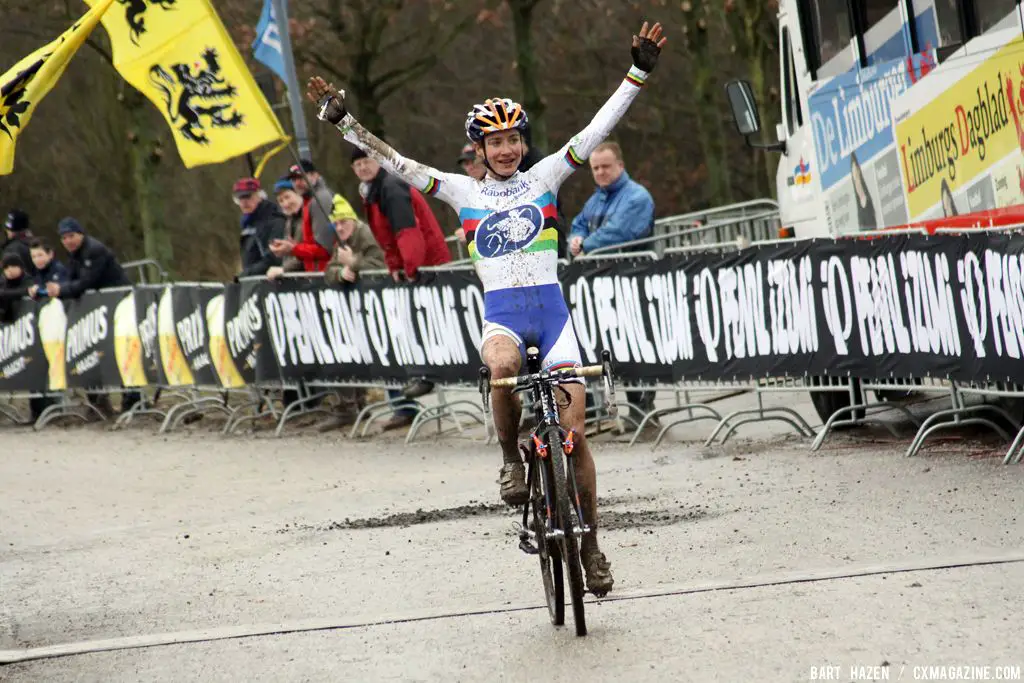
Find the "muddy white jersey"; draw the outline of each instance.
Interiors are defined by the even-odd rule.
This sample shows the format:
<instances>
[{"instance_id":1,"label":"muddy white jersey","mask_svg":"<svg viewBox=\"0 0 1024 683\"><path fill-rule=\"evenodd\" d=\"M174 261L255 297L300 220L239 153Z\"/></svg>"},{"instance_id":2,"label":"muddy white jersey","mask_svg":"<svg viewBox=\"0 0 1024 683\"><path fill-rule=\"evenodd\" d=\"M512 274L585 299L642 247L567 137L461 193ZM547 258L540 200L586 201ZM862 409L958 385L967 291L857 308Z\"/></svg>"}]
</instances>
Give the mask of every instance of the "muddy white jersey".
<instances>
[{"instance_id":1,"label":"muddy white jersey","mask_svg":"<svg viewBox=\"0 0 1024 683\"><path fill-rule=\"evenodd\" d=\"M609 134L643 86L648 74L633 66L617 89L585 128L557 152L548 156L525 172L518 172L504 181L488 177L481 182L458 173L445 173L403 157L356 122L352 115L346 115L337 125L348 141L363 149L389 172L397 175L414 187L447 203L456 211L466 235L470 256L486 292L557 284L557 227L556 196L561 185Z\"/></svg>"}]
</instances>

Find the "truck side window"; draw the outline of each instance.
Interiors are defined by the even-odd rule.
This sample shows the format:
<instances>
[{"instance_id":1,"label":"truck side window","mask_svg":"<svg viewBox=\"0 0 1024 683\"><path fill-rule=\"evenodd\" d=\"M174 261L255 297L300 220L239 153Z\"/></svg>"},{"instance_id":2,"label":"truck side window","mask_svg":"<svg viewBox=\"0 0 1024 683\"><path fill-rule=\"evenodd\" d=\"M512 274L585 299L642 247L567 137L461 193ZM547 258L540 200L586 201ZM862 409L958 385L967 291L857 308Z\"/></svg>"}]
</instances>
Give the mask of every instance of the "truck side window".
<instances>
[{"instance_id":1,"label":"truck side window","mask_svg":"<svg viewBox=\"0 0 1024 683\"><path fill-rule=\"evenodd\" d=\"M899 7L900 0L863 0L859 5L864 33L864 46L866 63L870 65L897 59L903 59L909 56L907 46L903 38L903 22Z\"/></svg>"},{"instance_id":2,"label":"truck side window","mask_svg":"<svg viewBox=\"0 0 1024 683\"><path fill-rule=\"evenodd\" d=\"M811 16L819 53L818 63L823 65L844 50L848 48L852 37L850 21L847 10L846 0L811 0Z\"/></svg>"},{"instance_id":3,"label":"truck side window","mask_svg":"<svg viewBox=\"0 0 1024 683\"><path fill-rule=\"evenodd\" d=\"M994 27L1005 19L1015 10L1018 3L1014 0L975 0L974 8L979 34L984 32Z\"/></svg>"},{"instance_id":4,"label":"truck side window","mask_svg":"<svg viewBox=\"0 0 1024 683\"><path fill-rule=\"evenodd\" d=\"M915 11L921 6L920 10L916 13L916 23L919 40L919 50L925 50L929 48L950 47L959 46L964 42L959 13L956 0L935 0L933 7L929 7L920 0L915 0ZM928 35L929 30L934 31L935 22L938 27L938 44L929 44ZM933 23L932 11L935 15Z\"/></svg>"},{"instance_id":5,"label":"truck side window","mask_svg":"<svg viewBox=\"0 0 1024 683\"><path fill-rule=\"evenodd\" d=\"M797 129L803 126L803 118L799 90L796 78L795 61L788 27L782 27L782 55L783 81L787 128L789 135L793 135Z\"/></svg>"}]
</instances>

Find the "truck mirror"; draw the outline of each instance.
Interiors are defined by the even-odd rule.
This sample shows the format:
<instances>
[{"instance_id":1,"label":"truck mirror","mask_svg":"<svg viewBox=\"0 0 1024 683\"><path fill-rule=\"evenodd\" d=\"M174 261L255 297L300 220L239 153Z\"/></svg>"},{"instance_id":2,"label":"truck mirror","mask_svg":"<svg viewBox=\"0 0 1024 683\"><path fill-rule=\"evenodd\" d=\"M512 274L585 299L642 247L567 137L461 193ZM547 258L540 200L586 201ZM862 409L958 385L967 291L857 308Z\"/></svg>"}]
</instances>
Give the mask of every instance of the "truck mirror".
<instances>
[{"instance_id":1,"label":"truck mirror","mask_svg":"<svg viewBox=\"0 0 1024 683\"><path fill-rule=\"evenodd\" d=\"M740 134L746 137L759 133L761 128L760 120L756 101L749 82L742 80L734 80L727 83L726 88L727 95L737 129Z\"/></svg>"}]
</instances>

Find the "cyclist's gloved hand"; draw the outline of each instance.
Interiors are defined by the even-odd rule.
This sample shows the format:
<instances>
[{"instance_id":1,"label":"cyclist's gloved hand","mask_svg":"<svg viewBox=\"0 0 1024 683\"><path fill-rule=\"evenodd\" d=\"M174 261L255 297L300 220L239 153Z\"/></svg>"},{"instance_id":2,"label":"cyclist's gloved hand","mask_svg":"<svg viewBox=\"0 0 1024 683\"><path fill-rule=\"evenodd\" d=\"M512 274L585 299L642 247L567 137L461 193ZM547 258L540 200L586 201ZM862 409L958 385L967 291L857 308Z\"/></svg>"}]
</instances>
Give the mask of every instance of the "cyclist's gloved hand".
<instances>
[{"instance_id":1,"label":"cyclist's gloved hand","mask_svg":"<svg viewBox=\"0 0 1024 683\"><path fill-rule=\"evenodd\" d=\"M634 65L639 69L648 73L654 70L662 48L667 41L662 35L662 25L656 22L648 31L648 25L645 21L638 35L633 35L631 53Z\"/></svg>"},{"instance_id":2,"label":"cyclist's gloved hand","mask_svg":"<svg viewBox=\"0 0 1024 683\"><path fill-rule=\"evenodd\" d=\"M341 121L347 113L344 102L344 91L337 90L333 84L328 85L324 79L318 76L312 76L307 83L307 97L317 105L317 115L320 120L326 120L335 125Z\"/></svg>"}]
</instances>

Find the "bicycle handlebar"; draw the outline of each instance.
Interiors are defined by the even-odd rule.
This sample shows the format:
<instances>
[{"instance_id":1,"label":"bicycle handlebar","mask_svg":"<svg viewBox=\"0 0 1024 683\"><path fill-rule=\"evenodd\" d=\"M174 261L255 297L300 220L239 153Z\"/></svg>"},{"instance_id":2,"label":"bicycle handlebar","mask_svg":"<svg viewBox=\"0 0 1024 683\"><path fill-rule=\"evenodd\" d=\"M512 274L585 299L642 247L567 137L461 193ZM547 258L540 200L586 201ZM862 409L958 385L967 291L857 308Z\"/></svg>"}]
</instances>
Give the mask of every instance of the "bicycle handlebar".
<instances>
[{"instance_id":1,"label":"bicycle handlebar","mask_svg":"<svg viewBox=\"0 0 1024 683\"><path fill-rule=\"evenodd\" d=\"M595 365L576 368L570 368L548 372L537 373L499 379L489 381L491 388L516 388L528 385L537 380L548 381L557 381L570 379L576 377L590 377L603 375L605 370L604 365Z\"/></svg>"}]
</instances>

